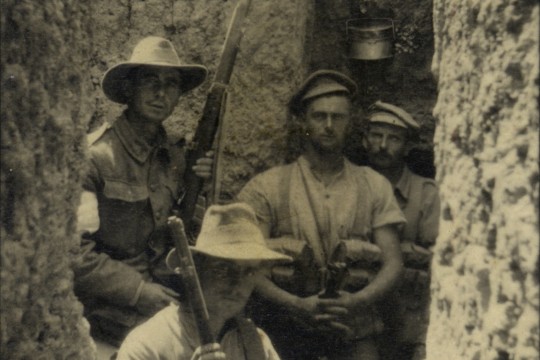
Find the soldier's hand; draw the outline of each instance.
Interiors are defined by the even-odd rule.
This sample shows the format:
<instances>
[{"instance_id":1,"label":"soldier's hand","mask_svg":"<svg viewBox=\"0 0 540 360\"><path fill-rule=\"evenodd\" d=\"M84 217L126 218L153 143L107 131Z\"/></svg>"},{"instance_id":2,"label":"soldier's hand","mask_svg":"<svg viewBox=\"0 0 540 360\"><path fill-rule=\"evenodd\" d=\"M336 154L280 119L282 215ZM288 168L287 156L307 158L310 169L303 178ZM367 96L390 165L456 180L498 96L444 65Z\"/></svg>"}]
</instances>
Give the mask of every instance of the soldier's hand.
<instances>
[{"instance_id":1,"label":"soldier's hand","mask_svg":"<svg viewBox=\"0 0 540 360\"><path fill-rule=\"evenodd\" d=\"M316 295L303 298L299 298L297 302L297 306L298 314L306 317L313 318L319 313L319 299Z\"/></svg>"},{"instance_id":2,"label":"soldier's hand","mask_svg":"<svg viewBox=\"0 0 540 360\"><path fill-rule=\"evenodd\" d=\"M316 294L315 296L311 296L303 298L298 298L295 305L291 310L291 314L300 324L309 329L317 328L318 322L316 316L320 314L319 304L319 300Z\"/></svg>"},{"instance_id":3,"label":"soldier's hand","mask_svg":"<svg viewBox=\"0 0 540 360\"><path fill-rule=\"evenodd\" d=\"M192 356L190 360L221 360L226 359L225 353L222 350L220 344L216 343L212 343L197 347Z\"/></svg>"},{"instance_id":4,"label":"soldier's hand","mask_svg":"<svg viewBox=\"0 0 540 360\"><path fill-rule=\"evenodd\" d=\"M335 298L321 299L319 305L321 309L322 313L317 316L318 321L325 323L327 327L331 329L331 331L339 333L343 338L352 338L354 335L353 325L356 312L361 310L363 303L351 294L345 291L339 291L339 297Z\"/></svg>"},{"instance_id":5,"label":"soldier's hand","mask_svg":"<svg viewBox=\"0 0 540 360\"><path fill-rule=\"evenodd\" d=\"M209 179L212 175L214 159L214 151L208 151L204 157L197 159L196 164L192 168L196 175L204 179Z\"/></svg>"},{"instance_id":6,"label":"soldier's hand","mask_svg":"<svg viewBox=\"0 0 540 360\"><path fill-rule=\"evenodd\" d=\"M152 315L163 308L169 305L171 302L178 303L179 294L171 289L156 283L145 282L142 287L141 293L136 305L137 310L144 315Z\"/></svg>"},{"instance_id":7,"label":"soldier's hand","mask_svg":"<svg viewBox=\"0 0 540 360\"><path fill-rule=\"evenodd\" d=\"M354 312L359 310L364 305L361 296L356 296L346 291L342 291L338 291L339 297L335 298L328 298L320 299L319 305L324 313L333 313L342 315L343 312L346 312L343 315L353 314Z\"/></svg>"}]
</instances>

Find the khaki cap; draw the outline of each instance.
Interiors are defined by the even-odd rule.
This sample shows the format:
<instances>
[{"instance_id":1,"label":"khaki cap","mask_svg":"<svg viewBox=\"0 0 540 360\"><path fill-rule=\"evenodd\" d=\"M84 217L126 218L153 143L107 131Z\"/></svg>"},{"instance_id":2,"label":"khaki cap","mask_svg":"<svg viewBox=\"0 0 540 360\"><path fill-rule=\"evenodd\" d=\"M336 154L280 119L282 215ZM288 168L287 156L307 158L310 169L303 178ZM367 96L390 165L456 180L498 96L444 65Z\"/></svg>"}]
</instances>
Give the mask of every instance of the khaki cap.
<instances>
[{"instance_id":1,"label":"khaki cap","mask_svg":"<svg viewBox=\"0 0 540 360\"><path fill-rule=\"evenodd\" d=\"M288 105L290 113L298 117L302 112L306 101L321 96L331 94L344 94L347 96L351 97L357 92L357 85L352 79L340 72L332 70L318 70L311 74L303 83L298 90L292 97Z\"/></svg>"},{"instance_id":2,"label":"khaki cap","mask_svg":"<svg viewBox=\"0 0 540 360\"><path fill-rule=\"evenodd\" d=\"M381 101L378 101L369 107L368 120L371 123L384 123L417 131L420 127L419 125L410 114L401 108Z\"/></svg>"}]
</instances>

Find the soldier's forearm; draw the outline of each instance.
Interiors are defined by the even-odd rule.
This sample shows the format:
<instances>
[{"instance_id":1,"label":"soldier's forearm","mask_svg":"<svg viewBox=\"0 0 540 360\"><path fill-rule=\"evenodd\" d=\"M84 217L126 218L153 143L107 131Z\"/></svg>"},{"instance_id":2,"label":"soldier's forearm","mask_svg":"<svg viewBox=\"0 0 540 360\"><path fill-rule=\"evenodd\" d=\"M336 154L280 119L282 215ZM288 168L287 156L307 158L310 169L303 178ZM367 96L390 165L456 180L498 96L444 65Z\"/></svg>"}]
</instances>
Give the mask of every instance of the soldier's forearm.
<instances>
[{"instance_id":1,"label":"soldier's forearm","mask_svg":"<svg viewBox=\"0 0 540 360\"><path fill-rule=\"evenodd\" d=\"M264 298L271 302L286 308L286 309L293 310L297 308L299 299L298 297L280 288L275 284L269 278L265 277L260 280L255 289L255 292Z\"/></svg>"},{"instance_id":2,"label":"soldier's forearm","mask_svg":"<svg viewBox=\"0 0 540 360\"><path fill-rule=\"evenodd\" d=\"M403 267L400 261L392 261L383 265L383 266L371 283L361 290L353 294L355 301L360 305L371 305L380 300L392 290L395 288L402 276L403 272Z\"/></svg>"},{"instance_id":3,"label":"soldier's forearm","mask_svg":"<svg viewBox=\"0 0 540 360\"><path fill-rule=\"evenodd\" d=\"M403 261L399 243L395 229L391 226L386 226L375 229L374 235L376 244L381 250L381 257L382 265L379 271L371 283L361 290L354 294L355 300L368 305L378 301L396 287L403 274Z\"/></svg>"}]
</instances>

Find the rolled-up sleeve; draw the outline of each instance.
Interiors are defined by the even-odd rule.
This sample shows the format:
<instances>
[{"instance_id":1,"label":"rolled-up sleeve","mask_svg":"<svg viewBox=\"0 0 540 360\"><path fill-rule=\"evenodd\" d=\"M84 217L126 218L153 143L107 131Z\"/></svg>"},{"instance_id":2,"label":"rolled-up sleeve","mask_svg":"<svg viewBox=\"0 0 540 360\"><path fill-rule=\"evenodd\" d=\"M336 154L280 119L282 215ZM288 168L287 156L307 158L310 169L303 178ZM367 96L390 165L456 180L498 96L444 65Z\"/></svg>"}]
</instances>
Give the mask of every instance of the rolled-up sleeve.
<instances>
[{"instance_id":1,"label":"rolled-up sleeve","mask_svg":"<svg viewBox=\"0 0 540 360\"><path fill-rule=\"evenodd\" d=\"M401 210L396 200L390 183L386 179L378 175L373 184L375 184L373 191L373 195L375 196L372 217L372 227L375 229L387 225L400 225L406 223L406 219Z\"/></svg>"},{"instance_id":2,"label":"rolled-up sleeve","mask_svg":"<svg viewBox=\"0 0 540 360\"><path fill-rule=\"evenodd\" d=\"M265 178L268 179L268 176L264 177L259 175L250 180L239 193L236 197L237 201L246 203L252 207L260 224L268 226L272 224L273 217L272 216L272 208L268 198L271 196L264 191L270 187L265 182Z\"/></svg>"}]
</instances>

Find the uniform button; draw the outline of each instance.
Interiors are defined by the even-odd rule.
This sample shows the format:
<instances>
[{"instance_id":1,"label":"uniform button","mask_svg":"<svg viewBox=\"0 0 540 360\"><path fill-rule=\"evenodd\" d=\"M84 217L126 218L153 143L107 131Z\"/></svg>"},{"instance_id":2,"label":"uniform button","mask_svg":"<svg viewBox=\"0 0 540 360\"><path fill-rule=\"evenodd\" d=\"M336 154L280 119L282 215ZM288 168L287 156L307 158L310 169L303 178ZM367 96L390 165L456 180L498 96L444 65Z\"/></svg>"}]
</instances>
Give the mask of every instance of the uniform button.
<instances>
[{"instance_id":1,"label":"uniform button","mask_svg":"<svg viewBox=\"0 0 540 360\"><path fill-rule=\"evenodd\" d=\"M328 199L330 198L330 195L329 194L325 194L325 198Z\"/></svg>"},{"instance_id":2,"label":"uniform button","mask_svg":"<svg viewBox=\"0 0 540 360\"><path fill-rule=\"evenodd\" d=\"M155 214L155 217L158 221L161 217L161 211L157 211Z\"/></svg>"},{"instance_id":3,"label":"uniform button","mask_svg":"<svg viewBox=\"0 0 540 360\"><path fill-rule=\"evenodd\" d=\"M155 192L157 188L158 187L154 184L151 184L150 186L150 190L153 192Z\"/></svg>"}]
</instances>

